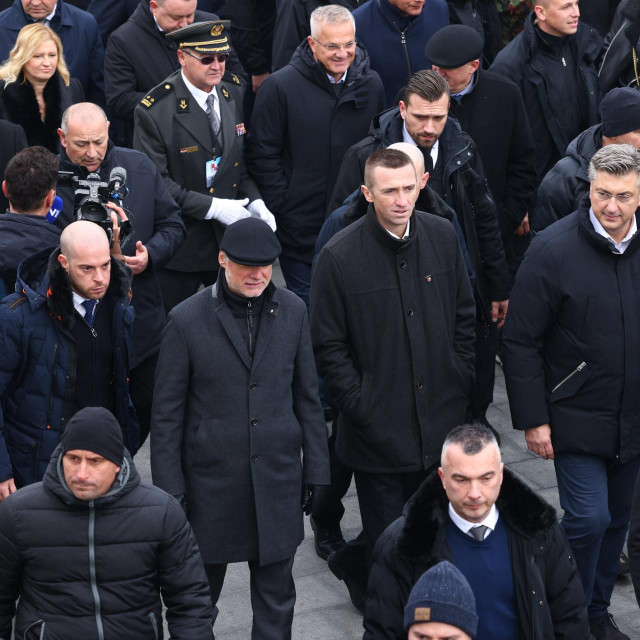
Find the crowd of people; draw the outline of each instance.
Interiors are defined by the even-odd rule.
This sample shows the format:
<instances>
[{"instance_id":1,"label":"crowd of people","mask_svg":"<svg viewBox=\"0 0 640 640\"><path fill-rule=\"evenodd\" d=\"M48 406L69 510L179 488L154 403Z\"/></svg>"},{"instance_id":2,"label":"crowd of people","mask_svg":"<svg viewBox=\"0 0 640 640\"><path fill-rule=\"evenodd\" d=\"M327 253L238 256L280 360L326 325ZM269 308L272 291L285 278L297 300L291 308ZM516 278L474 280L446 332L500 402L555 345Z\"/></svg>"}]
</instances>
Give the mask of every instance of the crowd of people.
<instances>
[{"instance_id":1,"label":"crowd of people","mask_svg":"<svg viewBox=\"0 0 640 640\"><path fill-rule=\"evenodd\" d=\"M618 572L630 572L640 605L640 287L640 241L636 217L640 202L640 11L635 0L303 0L13 0L0 13L0 161L4 213L0 224L0 638L162 638L164 613L171 637L212 639L228 563L249 563L254 640L290 639L296 598L292 566L309 515L317 553L346 587L369 640L551 640L630 640L608 611ZM512 420L532 453L554 462L562 515L502 464L499 435L489 421L497 360L504 370ZM354 480L363 530L348 543L342 534L343 498ZM134 456L149 438L153 486L140 481ZM287 286L271 281L277 260Z\"/></svg>"}]
</instances>

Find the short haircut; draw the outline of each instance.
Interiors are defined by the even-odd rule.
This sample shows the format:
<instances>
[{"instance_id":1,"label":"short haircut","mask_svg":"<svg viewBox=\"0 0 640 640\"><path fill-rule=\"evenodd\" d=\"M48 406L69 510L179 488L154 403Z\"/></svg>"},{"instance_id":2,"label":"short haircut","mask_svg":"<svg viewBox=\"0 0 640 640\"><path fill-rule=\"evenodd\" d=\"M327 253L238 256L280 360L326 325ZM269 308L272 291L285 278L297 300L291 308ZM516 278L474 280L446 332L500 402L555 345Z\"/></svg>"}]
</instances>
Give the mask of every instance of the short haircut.
<instances>
[{"instance_id":1,"label":"short haircut","mask_svg":"<svg viewBox=\"0 0 640 640\"><path fill-rule=\"evenodd\" d=\"M413 74L409 79L402 92L402 101L407 105L411 95L416 94L421 98L431 102L435 102L441 99L445 94L450 98L450 89L448 84L445 79L433 70L422 70Z\"/></svg>"},{"instance_id":2,"label":"short haircut","mask_svg":"<svg viewBox=\"0 0 640 640\"><path fill-rule=\"evenodd\" d=\"M353 27L355 34L355 21L351 12L343 6L333 4L317 7L311 14L310 19L310 28L311 36L316 39L322 23L337 24L349 21Z\"/></svg>"},{"instance_id":3,"label":"short haircut","mask_svg":"<svg viewBox=\"0 0 640 640\"><path fill-rule=\"evenodd\" d=\"M373 174L376 168L381 167L392 169L398 169L407 166L411 166L417 177L414 163L406 153L398 150L385 148L373 152L368 158L365 165L364 176L364 183L369 190L372 190L374 185Z\"/></svg>"},{"instance_id":4,"label":"short haircut","mask_svg":"<svg viewBox=\"0 0 640 640\"><path fill-rule=\"evenodd\" d=\"M40 210L50 190L55 189L58 177L58 157L42 146L35 146L24 149L15 155L8 163L5 169L4 177L9 201L13 210L20 213L29 213Z\"/></svg>"},{"instance_id":5,"label":"short haircut","mask_svg":"<svg viewBox=\"0 0 640 640\"><path fill-rule=\"evenodd\" d=\"M75 103L68 107L63 113L60 127L65 136L68 134L68 124L69 118L79 111L82 120L90 119L92 114L95 115L101 114L104 119L105 123L109 122L106 114L102 108L97 104L84 102L85 103Z\"/></svg>"},{"instance_id":6,"label":"short haircut","mask_svg":"<svg viewBox=\"0 0 640 640\"><path fill-rule=\"evenodd\" d=\"M441 459L441 466L444 466L444 461L447 449L453 444L459 444L465 455L474 455L483 450L486 446L491 445L495 446L499 453L499 447L494 432L482 423L478 422L472 422L456 427L449 432L446 437L442 448Z\"/></svg>"},{"instance_id":7,"label":"short haircut","mask_svg":"<svg viewBox=\"0 0 640 640\"><path fill-rule=\"evenodd\" d=\"M601 171L617 177L625 176L632 172L636 173L638 180L638 186L640 189L640 151L631 145L627 144L611 144L603 147L596 152L591 159L589 166L589 179L592 184L596 177L597 172Z\"/></svg>"}]
</instances>

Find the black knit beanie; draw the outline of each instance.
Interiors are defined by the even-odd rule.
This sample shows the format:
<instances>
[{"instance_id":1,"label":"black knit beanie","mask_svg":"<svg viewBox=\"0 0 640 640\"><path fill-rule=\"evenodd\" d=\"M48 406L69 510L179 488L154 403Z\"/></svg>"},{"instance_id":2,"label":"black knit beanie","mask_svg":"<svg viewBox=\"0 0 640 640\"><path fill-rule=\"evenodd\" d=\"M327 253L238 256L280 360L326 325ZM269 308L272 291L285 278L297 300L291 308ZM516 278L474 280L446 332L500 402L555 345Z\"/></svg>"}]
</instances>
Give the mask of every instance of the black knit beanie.
<instances>
[{"instance_id":1,"label":"black knit beanie","mask_svg":"<svg viewBox=\"0 0 640 640\"><path fill-rule=\"evenodd\" d=\"M86 407L77 412L69 421L60 439L63 446L63 453L73 450L86 450L100 455L118 466L122 465L124 454L124 448L121 428L118 422L111 412L101 407Z\"/></svg>"},{"instance_id":2,"label":"black knit beanie","mask_svg":"<svg viewBox=\"0 0 640 640\"><path fill-rule=\"evenodd\" d=\"M442 561L423 574L411 590L404 612L404 628L406 632L414 624L432 622L438 622L448 624L461 630L473 638L477 632L478 618L476 612L475 597L465 577L454 565L447 561Z\"/></svg>"},{"instance_id":3,"label":"black knit beanie","mask_svg":"<svg viewBox=\"0 0 640 640\"><path fill-rule=\"evenodd\" d=\"M602 133L608 137L613 137L625 134L640 129L640 91L629 87L623 87L610 90L602 100L601 111Z\"/></svg>"}]
</instances>

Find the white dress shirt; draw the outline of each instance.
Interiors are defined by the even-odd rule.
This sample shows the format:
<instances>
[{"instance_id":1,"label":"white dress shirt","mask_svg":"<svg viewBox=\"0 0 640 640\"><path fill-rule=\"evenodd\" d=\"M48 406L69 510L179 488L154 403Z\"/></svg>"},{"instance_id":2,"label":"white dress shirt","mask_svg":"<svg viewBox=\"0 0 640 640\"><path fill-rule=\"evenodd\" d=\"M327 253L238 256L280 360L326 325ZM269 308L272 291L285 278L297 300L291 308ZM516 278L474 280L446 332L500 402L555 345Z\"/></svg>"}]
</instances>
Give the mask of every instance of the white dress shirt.
<instances>
[{"instance_id":1,"label":"white dress shirt","mask_svg":"<svg viewBox=\"0 0 640 640\"><path fill-rule=\"evenodd\" d=\"M487 531L485 533L485 539L494 531L498 521L499 513L495 505L492 506L488 514L482 522L473 523L466 520L457 514L449 502L449 515L454 524L464 533L472 538L473 536L470 532L471 529L480 525L488 527Z\"/></svg>"}]
</instances>

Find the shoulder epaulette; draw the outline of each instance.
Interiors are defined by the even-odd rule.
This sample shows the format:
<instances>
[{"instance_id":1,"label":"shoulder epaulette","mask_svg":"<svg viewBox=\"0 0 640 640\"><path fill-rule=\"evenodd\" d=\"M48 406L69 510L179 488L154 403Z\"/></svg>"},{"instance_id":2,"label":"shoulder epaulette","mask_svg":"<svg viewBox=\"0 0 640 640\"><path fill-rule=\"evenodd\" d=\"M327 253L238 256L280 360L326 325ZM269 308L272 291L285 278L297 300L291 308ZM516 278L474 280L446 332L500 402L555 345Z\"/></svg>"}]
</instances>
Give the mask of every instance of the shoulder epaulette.
<instances>
[{"instance_id":1,"label":"shoulder epaulette","mask_svg":"<svg viewBox=\"0 0 640 640\"><path fill-rule=\"evenodd\" d=\"M223 76L223 80L232 83L236 85L241 85L241 82L238 76L232 72L226 71L224 75Z\"/></svg>"},{"instance_id":2,"label":"shoulder epaulette","mask_svg":"<svg viewBox=\"0 0 640 640\"><path fill-rule=\"evenodd\" d=\"M144 107L150 108L157 102L158 102L174 90L173 84L169 82L165 82L157 86L148 93L140 102Z\"/></svg>"}]
</instances>

